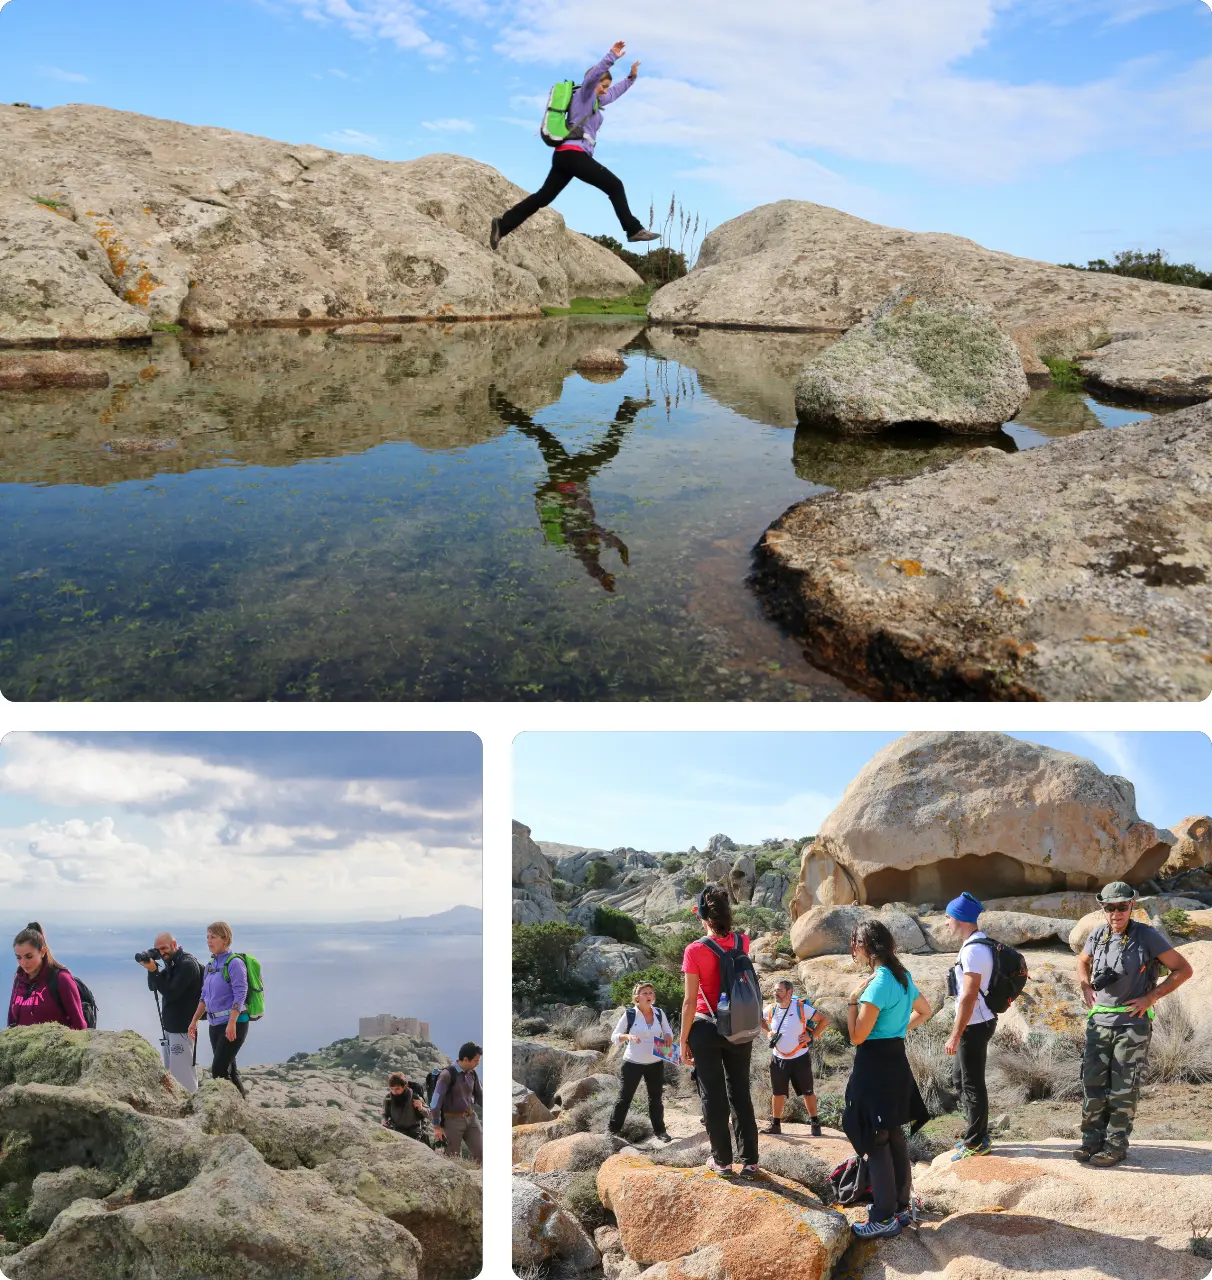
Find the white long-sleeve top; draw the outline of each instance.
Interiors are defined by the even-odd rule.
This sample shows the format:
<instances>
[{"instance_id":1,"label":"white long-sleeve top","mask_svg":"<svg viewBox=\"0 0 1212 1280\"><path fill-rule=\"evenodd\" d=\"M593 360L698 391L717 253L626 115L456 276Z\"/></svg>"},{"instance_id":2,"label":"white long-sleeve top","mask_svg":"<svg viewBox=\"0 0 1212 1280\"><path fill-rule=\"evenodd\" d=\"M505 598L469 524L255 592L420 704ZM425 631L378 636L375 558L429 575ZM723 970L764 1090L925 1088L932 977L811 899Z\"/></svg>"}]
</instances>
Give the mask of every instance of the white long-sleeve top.
<instances>
[{"instance_id":1,"label":"white long-sleeve top","mask_svg":"<svg viewBox=\"0 0 1212 1280\"><path fill-rule=\"evenodd\" d=\"M629 1033L640 1037L639 1043L627 1041L624 1056L625 1061L645 1065L663 1060L654 1051L654 1042L666 1036L672 1037L672 1029L663 1011L654 1008L651 1027L646 1021L643 1014L636 1007L633 1025ZM617 1044L627 1032L627 1010L623 1011L612 1033L612 1041Z\"/></svg>"}]
</instances>

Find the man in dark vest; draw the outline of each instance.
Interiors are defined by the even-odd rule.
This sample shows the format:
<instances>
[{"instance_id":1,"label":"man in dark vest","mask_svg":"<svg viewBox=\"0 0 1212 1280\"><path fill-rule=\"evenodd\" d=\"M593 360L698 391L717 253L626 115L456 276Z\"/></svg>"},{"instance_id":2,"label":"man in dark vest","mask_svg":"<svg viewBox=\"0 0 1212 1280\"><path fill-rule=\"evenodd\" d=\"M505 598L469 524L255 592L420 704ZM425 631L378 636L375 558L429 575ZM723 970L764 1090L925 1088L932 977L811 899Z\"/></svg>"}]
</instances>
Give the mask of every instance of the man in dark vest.
<instances>
[{"instance_id":1,"label":"man in dark vest","mask_svg":"<svg viewBox=\"0 0 1212 1280\"><path fill-rule=\"evenodd\" d=\"M457 1063L443 1069L438 1078L430 1104L435 1140L445 1139L447 1157L458 1158L465 1141L471 1157L477 1164L482 1164L482 1131L475 1108L482 1107L482 1090L476 1071L483 1050L475 1042L467 1042L459 1048Z\"/></svg>"},{"instance_id":2,"label":"man in dark vest","mask_svg":"<svg viewBox=\"0 0 1212 1280\"><path fill-rule=\"evenodd\" d=\"M162 932L155 938L154 947L163 960L163 969L154 960L140 961L148 971L148 988L160 997L160 1013L163 1036L161 1044L164 1066L190 1094L197 1092L198 1084L194 1059L194 1046L187 1033L200 999L203 977L201 965L194 956L180 948L174 936L168 932Z\"/></svg>"},{"instance_id":3,"label":"man in dark vest","mask_svg":"<svg viewBox=\"0 0 1212 1280\"><path fill-rule=\"evenodd\" d=\"M1192 976L1192 967L1161 931L1131 917L1137 894L1126 882L1118 881L1108 885L1097 895L1106 919L1090 933L1076 963L1083 997L1089 1010L1083 1064L1082 1142L1073 1158L1098 1167L1110 1167L1125 1160L1137 1105L1141 1077L1146 1067L1156 1003ZM1170 972L1167 978L1159 983L1161 965Z\"/></svg>"}]
</instances>

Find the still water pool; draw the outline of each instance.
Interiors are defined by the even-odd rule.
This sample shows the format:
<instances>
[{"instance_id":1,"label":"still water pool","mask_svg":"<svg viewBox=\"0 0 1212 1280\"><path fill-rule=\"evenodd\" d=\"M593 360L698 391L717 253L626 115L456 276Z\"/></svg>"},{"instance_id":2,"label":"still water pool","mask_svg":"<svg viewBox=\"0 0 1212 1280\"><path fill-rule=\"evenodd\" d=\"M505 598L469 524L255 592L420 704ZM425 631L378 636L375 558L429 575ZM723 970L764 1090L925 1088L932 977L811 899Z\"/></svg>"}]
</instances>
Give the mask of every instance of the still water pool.
<instances>
[{"instance_id":1,"label":"still water pool","mask_svg":"<svg viewBox=\"0 0 1212 1280\"><path fill-rule=\"evenodd\" d=\"M559 318L530 322L411 327L396 345L353 344L319 332L270 331L201 339L160 336L152 348L89 353L112 374L108 390L7 395L0 402L0 689L9 699L148 700L848 699L857 695L805 662L797 646L767 620L746 582L753 544L786 506L829 488L854 489L882 476L910 474L981 442L1012 450L1143 416L1064 391L1037 393L993 442L942 437L856 443L796 429L792 387L803 361L829 339L803 335L645 330L639 323ZM624 347L626 373L593 382L571 370L579 353L604 343Z\"/></svg>"}]
</instances>

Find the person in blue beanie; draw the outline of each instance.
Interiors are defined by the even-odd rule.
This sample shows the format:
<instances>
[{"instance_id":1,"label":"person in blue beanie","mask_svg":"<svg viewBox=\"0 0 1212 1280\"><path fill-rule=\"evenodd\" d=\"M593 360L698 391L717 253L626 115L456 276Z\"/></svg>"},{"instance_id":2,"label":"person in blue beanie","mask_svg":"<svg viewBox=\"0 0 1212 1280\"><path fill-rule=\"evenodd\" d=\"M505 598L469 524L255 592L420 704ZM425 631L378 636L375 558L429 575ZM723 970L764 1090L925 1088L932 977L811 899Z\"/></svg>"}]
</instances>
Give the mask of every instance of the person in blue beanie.
<instances>
[{"instance_id":1,"label":"person in blue beanie","mask_svg":"<svg viewBox=\"0 0 1212 1280\"><path fill-rule=\"evenodd\" d=\"M989 1104L986 1074L988 1046L997 1027L997 1017L989 1010L986 1001L994 967L994 951L992 942L977 924L984 905L966 890L948 903L945 910L952 929L960 941L957 960L949 976L948 990L956 999L955 1023L945 1046L945 1054L956 1057L955 1084L962 1101L967 1123L965 1131L955 1145L953 1160L988 1154L992 1148L988 1131Z\"/></svg>"}]
</instances>

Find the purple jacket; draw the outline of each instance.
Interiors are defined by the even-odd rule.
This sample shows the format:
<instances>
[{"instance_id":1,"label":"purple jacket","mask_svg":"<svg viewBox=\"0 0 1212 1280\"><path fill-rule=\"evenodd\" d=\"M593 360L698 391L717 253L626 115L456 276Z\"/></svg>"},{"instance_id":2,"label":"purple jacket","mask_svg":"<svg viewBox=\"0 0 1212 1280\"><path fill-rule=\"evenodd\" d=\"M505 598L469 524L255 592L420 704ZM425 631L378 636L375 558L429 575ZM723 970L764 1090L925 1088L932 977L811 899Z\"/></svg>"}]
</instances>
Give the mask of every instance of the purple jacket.
<instances>
[{"instance_id":1,"label":"purple jacket","mask_svg":"<svg viewBox=\"0 0 1212 1280\"><path fill-rule=\"evenodd\" d=\"M629 76L613 82L608 92L599 99L596 98L596 88L604 72L613 66L616 61L613 51L608 51L602 60L588 72L580 88L575 92L568 114L569 122L574 125L580 124L584 133L584 139L566 143L561 146L575 146L592 156L596 142L596 136L602 121L601 108L618 99L634 83ZM598 104L598 110L593 110L595 99Z\"/></svg>"},{"instance_id":2,"label":"purple jacket","mask_svg":"<svg viewBox=\"0 0 1212 1280\"><path fill-rule=\"evenodd\" d=\"M208 1024L217 1025L226 1022L232 1008L240 1009L242 1018L247 1019L248 976L246 964L229 950L212 957L204 971L201 1001L205 1005ZM230 959L228 970L230 981L225 981L223 975L224 964Z\"/></svg>"}]
</instances>

